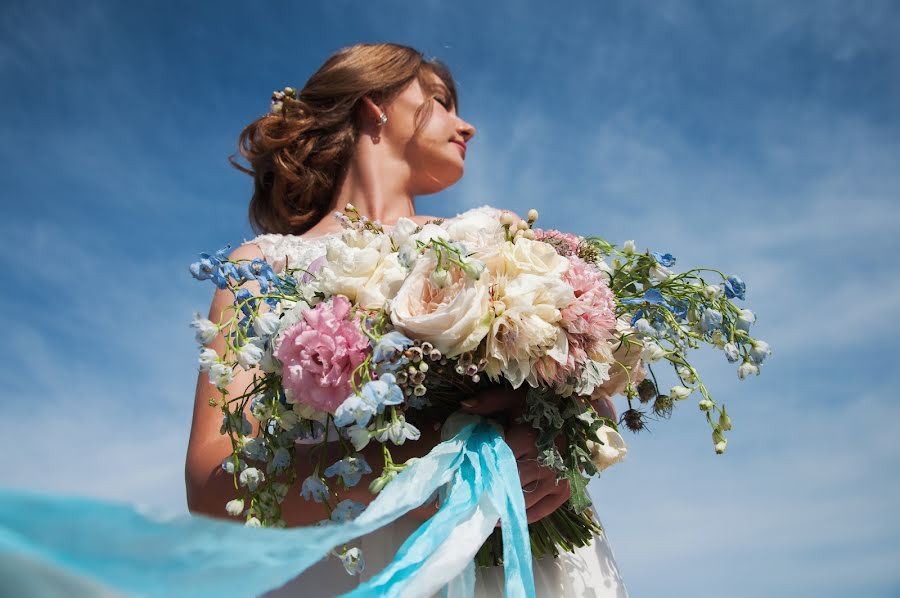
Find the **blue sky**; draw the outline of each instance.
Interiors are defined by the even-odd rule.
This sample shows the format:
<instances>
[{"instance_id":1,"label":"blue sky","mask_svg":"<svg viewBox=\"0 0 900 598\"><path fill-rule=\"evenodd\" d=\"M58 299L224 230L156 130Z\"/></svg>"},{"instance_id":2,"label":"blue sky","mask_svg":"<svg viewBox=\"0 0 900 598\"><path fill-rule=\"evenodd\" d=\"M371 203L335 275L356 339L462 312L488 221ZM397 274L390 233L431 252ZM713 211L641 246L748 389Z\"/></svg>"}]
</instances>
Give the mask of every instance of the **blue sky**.
<instances>
[{"instance_id":1,"label":"blue sky","mask_svg":"<svg viewBox=\"0 0 900 598\"><path fill-rule=\"evenodd\" d=\"M705 420L692 404L630 441L629 458L590 487L633 596L896 596L900 591L900 441L895 431L900 414L895 381L900 290L896 234L900 227L900 10L894 2L569 2L564 9L536 2L243 3L4 2L0 10L0 161L7 263L4 299L6 342L0 344L5 416L3 485L132 501L183 513L183 463L196 376L190 315L207 309L212 289L191 279L186 268L198 252L253 238L245 217L251 181L226 163L242 127L267 109L272 89L301 85L331 52L356 42L396 41L446 61L457 78L463 116L477 127L462 181L439 195L419 198L419 212L447 217L484 202L518 211L541 210L541 224L675 254L679 269L710 265L741 276L747 283L747 305L760 314L755 332L775 349L761 376L741 383L722 355L704 351L695 358L708 384L735 420L726 456L713 455Z\"/></svg>"}]
</instances>

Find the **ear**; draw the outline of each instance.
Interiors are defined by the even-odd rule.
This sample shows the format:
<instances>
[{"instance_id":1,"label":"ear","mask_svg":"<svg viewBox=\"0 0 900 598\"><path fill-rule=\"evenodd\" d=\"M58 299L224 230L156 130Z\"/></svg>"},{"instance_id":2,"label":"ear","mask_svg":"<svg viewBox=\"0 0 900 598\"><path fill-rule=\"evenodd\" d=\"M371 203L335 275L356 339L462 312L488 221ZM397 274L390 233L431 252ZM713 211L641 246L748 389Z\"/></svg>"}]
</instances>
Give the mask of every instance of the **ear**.
<instances>
[{"instance_id":1,"label":"ear","mask_svg":"<svg viewBox=\"0 0 900 598\"><path fill-rule=\"evenodd\" d=\"M360 114L359 114L362 120L365 124L371 125L378 121L379 118L383 111L384 110L367 95L361 98Z\"/></svg>"}]
</instances>

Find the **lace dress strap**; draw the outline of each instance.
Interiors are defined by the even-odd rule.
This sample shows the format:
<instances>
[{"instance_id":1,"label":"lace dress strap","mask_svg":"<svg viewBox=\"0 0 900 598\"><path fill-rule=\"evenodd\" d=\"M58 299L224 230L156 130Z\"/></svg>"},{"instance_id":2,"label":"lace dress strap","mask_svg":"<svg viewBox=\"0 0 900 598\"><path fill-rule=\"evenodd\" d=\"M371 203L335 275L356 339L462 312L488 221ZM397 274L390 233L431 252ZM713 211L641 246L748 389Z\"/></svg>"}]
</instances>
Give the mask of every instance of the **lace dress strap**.
<instances>
[{"instance_id":1,"label":"lace dress strap","mask_svg":"<svg viewBox=\"0 0 900 598\"><path fill-rule=\"evenodd\" d=\"M260 235L244 244L256 244L260 249L266 261L279 273L283 271L288 264L292 267L304 268L316 259L325 254L324 237L303 238L299 236L272 233Z\"/></svg>"}]
</instances>

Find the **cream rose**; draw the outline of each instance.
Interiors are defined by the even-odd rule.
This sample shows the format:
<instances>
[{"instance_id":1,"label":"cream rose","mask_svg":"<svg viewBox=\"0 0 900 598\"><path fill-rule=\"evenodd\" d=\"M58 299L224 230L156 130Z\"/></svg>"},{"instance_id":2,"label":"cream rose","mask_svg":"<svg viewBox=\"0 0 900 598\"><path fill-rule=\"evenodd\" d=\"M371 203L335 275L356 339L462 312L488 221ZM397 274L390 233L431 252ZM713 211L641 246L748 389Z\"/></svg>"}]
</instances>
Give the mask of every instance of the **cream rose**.
<instances>
[{"instance_id":1,"label":"cream rose","mask_svg":"<svg viewBox=\"0 0 900 598\"><path fill-rule=\"evenodd\" d=\"M344 295L352 301L356 300L358 290L370 279L382 260L390 251L390 242L388 236L375 234L369 231L357 231L347 230L338 238L330 238L326 240L326 264L319 273L318 287L327 293L334 295Z\"/></svg>"},{"instance_id":2,"label":"cream rose","mask_svg":"<svg viewBox=\"0 0 900 598\"><path fill-rule=\"evenodd\" d=\"M485 372L494 379L501 373L517 388L532 374L532 366L537 358L546 354L561 364L565 362L568 351L568 342L565 332L559 324L561 317L561 309L575 300L574 293L571 287L562 283L558 277L522 274L498 286L494 308L497 314L491 323L491 329L487 340L486 363ZM528 380L535 387L536 381Z\"/></svg>"},{"instance_id":3,"label":"cream rose","mask_svg":"<svg viewBox=\"0 0 900 598\"><path fill-rule=\"evenodd\" d=\"M599 428L597 432L597 437L603 443L587 440L587 447L590 453L592 462L599 471L603 471L610 466L622 461L627 455L627 447L621 435L611 427L604 425Z\"/></svg>"},{"instance_id":4,"label":"cream rose","mask_svg":"<svg viewBox=\"0 0 900 598\"><path fill-rule=\"evenodd\" d=\"M430 342L445 355L452 357L477 347L489 330L491 317L489 309L489 276L486 272L479 280L471 280L458 268L452 268L450 284L443 288L435 288L430 279L431 272L436 268L436 258L429 256L423 256L418 259L389 305L391 321L397 329L411 337Z\"/></svg>"},{"instance_id":5,"label":"cream rose","mask_svg":"<svg viewBox=\"0 0 900 598\"><path fill-rule=\"evenodd\" d=\"M451 239L462 243L476 251L482 248L493 247L506 241L503 228L499 220L499 211L493 210L473 210L460 217L445 221L444 226Z\"/></svg>"},{"instance_id":6,"label":"cream rose","mask_svg":"<svg viewBox=\"0 0 900 598\"><path fill-rule=\"evenodd\" d=\"M379 309L395 297L407 275L406 269L401 265L398 254L392 253L382 259L372 274L359 290L356 299L359 305L366 309Z\"/></svg>"},{"instance_id":7,"label":"cream rose","mask_svg":"<svg viewBox=\"0 0 900 598\"><path fill-rule=\"evenodd\" d=\"M552 245L539 241L532 240L522 237L513 242L504 242L496 248L477 256L485 262L488 268L498 275L503 275L510 279L522 274L532 274L559 278L570 266L570 262L556 252Z\"/></svg>"}]
</instances>

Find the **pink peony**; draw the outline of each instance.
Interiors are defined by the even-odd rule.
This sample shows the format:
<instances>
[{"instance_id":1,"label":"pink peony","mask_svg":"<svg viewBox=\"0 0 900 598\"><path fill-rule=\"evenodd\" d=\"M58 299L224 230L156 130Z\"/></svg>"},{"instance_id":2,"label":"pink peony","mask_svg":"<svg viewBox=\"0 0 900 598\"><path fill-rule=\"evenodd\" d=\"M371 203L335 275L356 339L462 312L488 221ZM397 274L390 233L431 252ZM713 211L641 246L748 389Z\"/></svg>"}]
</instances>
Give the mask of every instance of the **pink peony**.
<instances>
[{"instance_id":1,"label":"pink peony","mask_svg":"<svg viewBox=\"0 0 900 598\"><path fill-rule=\"evenodd\" d=\"M571 286L575 292L576 300L561 311L563 327L571 333L580 334L605 339L612 335L608 332L616 326L614 293L609 289L605 274L597 268L589 264L576 256L569 257L572 266L563 274L563 281Z\"/></svg>"},{"instance_id":2,"label":"pink peony","mask_svg":"<svg viewBox=\"0 0 900 598\"><path fill-rule=\"evenodd\" d=\"M541 357L534 363L534 372L539 383L558 389L563 388L581 375L585 363L590 359L607 362L611 361L611 352L608 347L608 341L613 335L616 325L614 294L609 289L605 273L572 254L569 258L571 266L562 276L563 281L573 288L576 300L561 310L561 324L567 334L568 352L565 363L559 363L547 355Z\"/></svg>"},{"instance_id":3,"label":"pink peony","mask_svg":"<svg viewBox=\"0 0 900 598\"><path fill-rule=\"evenodd\" d=\"M305 311L302 320L285 331L275 351L275 356L283 365L282 378L290 403L300 403L332 414L351 392L351 377L356 367L365 360L370 348L367 337L362 333L358 321L349 317L351 305L346 297L337 294L331 301L319 303L316 307Z\"/></svg>"}]
</instances>

